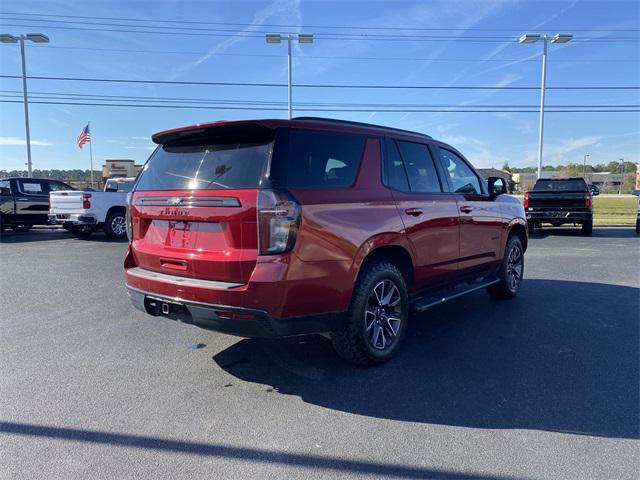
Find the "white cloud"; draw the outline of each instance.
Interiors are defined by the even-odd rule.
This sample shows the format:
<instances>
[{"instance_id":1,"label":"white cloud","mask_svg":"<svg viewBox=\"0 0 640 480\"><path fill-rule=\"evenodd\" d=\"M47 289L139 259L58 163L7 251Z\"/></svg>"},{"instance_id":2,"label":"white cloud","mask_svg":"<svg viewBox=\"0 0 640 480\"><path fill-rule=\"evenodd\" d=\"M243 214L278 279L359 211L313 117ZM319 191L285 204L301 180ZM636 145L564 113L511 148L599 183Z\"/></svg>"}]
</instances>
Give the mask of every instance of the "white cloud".
<instances>
[{"instance_id":1,"label":"white cloud","mask_svg":"<svg viewBox=\"0 0 640 480\"><path fill-rule=\"evenodd\" d=\"M464 136L448 136L446 135L439 139L446 143L453 145L460 145L465 144L469 142L468 138Z\"/></svg>"},{"instance_id":2,"label":"white cloud","mask_svg":"<svg viewBox=\"0 0 640 480\"><path fill-rule=\"evenodd\" d=\"M0 146L26 146L26 140L22 138L16 137L6 136L2 136L0 139ZM31 146L41 146L45 147L48 146L52 146L53 144L46 141L40 140L33 140L33 138L30 142Z\"/></svg>"},{"instance_id":3,"label":"white cloud","mask_svg":"<svg viewBox=\"0 0 640 480\"><path fill-rule=\"evenodd\" d=\"M214 55L225 51L229 48L239 43L246 41L247 38L256 40L254 36L250 37L242 34L254 31L258 27L259 27L271 17L281 14L289 15L294 14L294 18L298 23L301 19L299 4L299 0L277 0L261 10L255 15L250 25L238 31L238 35L226 39L210 48L208 52L194 61L188 63L178 67L170 77L172 81L189 72L200 65L205 62Z\"/></svg>"}]
</instances>

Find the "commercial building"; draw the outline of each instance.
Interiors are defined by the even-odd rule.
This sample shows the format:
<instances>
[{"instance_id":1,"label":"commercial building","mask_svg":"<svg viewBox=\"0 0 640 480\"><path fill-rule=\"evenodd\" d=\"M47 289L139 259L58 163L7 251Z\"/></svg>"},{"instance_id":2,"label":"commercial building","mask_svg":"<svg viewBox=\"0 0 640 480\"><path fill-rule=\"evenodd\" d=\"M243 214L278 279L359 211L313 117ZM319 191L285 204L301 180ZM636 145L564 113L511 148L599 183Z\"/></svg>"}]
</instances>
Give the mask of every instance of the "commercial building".
<instances>
[{"instance_id":1,"label":"commercial building","mask_svg":"<svg viewBox=\"0 0 640 480\"><path fill-rule=\"evenodd\" d=\"M107 178L122 177L135 177L139 173L143 166L135 164L134 160L122 159L110 159L105 161L105 163L102 167L102 181L106 180Z\"/></svg>"},{"instance_id":2,"label":"commercial building","mask_svg":"<svg viewBox=\"0 0 640 480\"><path fill-rule=\"evenodd\" d=\"M615 191L619 189L622 178L622 173L600 172L587 172L584 176L586 183L596 185L602 192ZM535 183L537 177L537 173L516 173L512 176L517 191L523 192L531 189ZM567 177L566 173L559 171L542 171L541 178L552 178ZM582 174L577 176L583 177Z\"/></svg>"},{"instance_id":3,"label":"commercial building","mask_svg":"<svg viewBox=\"0 0 640 480\"><path fill-rule=\"evenodd\" d=\"M482 176L486 180L490 177L497 177L502 178L507 186L508 191L511 192L515 190L515 185L512 178L512 174L510 172L498 169L492 168L478 168L477 170Z\"/></svg>"}]
</instances>

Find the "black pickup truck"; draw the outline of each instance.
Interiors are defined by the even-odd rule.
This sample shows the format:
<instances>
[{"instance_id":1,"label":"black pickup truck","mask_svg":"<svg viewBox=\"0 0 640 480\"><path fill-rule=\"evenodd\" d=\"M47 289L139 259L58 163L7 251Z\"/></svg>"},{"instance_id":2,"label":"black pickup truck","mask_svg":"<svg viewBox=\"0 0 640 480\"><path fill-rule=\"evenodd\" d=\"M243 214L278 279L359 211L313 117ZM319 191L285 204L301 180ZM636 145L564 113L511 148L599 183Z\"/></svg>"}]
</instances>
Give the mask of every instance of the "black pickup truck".
<instances>
[{"instance_id":1,"label":"black pickup truck","mask_svg":"<svg viewBox=\"0 0 640 480\"><path fill-rule=\"evenodd\" d=\"M49 223L49 192L63 190L75 190L63 182L48 179L28 178L0 178L0 235L5 228L10 227L17 232L24 232L28 230L34 225L45 225Z\"/></svg>"},{"instance_id":2,"label":"black pickup truck","mask_svg":"<svg viewBox=\"0 0 640 480\"><path fill-rule=\"evenodd\" d=\"M526 193L524 197L524 206L528 223L529 232L532 233L536 227L540 228L543 223L559 226L566 224L581 225L581 231L583 235L591 235L593 226L593 214L592 197L598 193L592 193L583 179L578 177L576 178L564 178L538 179L532 190Z\"/></svg>"}]
</instances>

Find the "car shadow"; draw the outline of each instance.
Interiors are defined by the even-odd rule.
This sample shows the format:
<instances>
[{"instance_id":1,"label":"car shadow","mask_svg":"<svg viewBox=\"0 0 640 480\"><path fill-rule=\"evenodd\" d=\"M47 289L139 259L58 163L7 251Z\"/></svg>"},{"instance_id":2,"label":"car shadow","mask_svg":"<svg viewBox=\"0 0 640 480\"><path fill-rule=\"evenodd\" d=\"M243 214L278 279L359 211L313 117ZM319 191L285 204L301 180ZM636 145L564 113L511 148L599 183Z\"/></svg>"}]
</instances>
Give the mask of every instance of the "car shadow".
<instances>
[{"instance_id":1,"label":"car shadow","mask_svg":"<svg viewBox=\"0 0 640 480\"><path fill-rule=\"evenodd\" d=\"M101 231L94 232L89 237L83 238L79 238L67 231L61 228L34 228L26 232L16 232L5 230L0 237L0 244L24 243L61 240L66 239L70 239L83 242L88 241L108 243L127 243L126 238L120 240L110 239Z\"/></svg>"},{"instance_id":2,"label":"car shadow","mask_svg":"<svg viewBox=\"0 0 640 480\"><path fill-rule=\"evenodd\" d=\"M396 358L386 364L372 368L355 367L340 360L333 351L329 341L319 335L278 340L244 339L213 357L214 362L228 373L244 381L261 384L282 394L299 396L303 401L334 410L385 419L485 429L532 429L607 437L638 438L640 394L639 373L639 288L581 282L529 279L524 285L519 297L509 301L494 301L481 291L412 317L405 343Z\"/></svg>"},{"instance_id":3,"label":"car shadow","mask_svg":"<svg viewBox=\"0 0 640 480\"><path fill-rule=\"evenodd\" d=\"M587 236L582 236L580 227L548 227L546 226L542 228L536 228L534 232L529 234L529 238L545 238L549 236L568 237L579 237L590 238ZM627 238L636 237L635 229L635 225L631 226L625 227L593 227L592 237L623 238Z\"/></svg>"}]
</instances>

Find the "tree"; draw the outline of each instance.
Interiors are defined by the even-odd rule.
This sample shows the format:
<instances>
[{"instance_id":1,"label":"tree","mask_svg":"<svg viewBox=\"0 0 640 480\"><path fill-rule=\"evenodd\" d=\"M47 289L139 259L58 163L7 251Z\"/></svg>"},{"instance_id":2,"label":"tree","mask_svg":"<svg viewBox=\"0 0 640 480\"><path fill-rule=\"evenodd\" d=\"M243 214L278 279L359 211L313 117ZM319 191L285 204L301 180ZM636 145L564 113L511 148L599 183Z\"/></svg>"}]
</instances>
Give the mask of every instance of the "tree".
<instances>
[{"instance_id":1,"label":"tree","mask_svg":"<svg viewBox=\"0 0 640 480\"><path fill-rule=\"evenodd\" d=\"M511 173L511 169L507 161L506 160L501 169L501 170L506 171Z\"/></svg>"}]
</instances>

